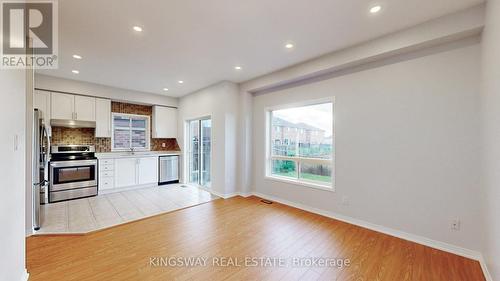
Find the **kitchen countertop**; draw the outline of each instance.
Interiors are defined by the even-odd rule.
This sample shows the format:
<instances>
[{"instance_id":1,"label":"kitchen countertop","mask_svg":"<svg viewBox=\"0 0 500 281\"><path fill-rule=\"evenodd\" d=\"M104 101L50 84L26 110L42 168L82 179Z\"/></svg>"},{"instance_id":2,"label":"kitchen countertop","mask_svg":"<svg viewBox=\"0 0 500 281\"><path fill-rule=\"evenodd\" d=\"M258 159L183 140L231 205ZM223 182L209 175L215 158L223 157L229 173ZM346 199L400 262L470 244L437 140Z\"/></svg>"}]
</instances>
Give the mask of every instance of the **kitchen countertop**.
<instances>
[{"instance_id":1,"label":"kitchen countertop","mask_svg":"<svg viewBox=\"0 0 500 281\"><path fill-rule=\"evenodd\" d=\"M140 157L157 156L177 155L181 155L183 153L180 151L137 151L133 153L125 151L120 151L118 152L113 152L95 153L95 156L99 159L105 159L126 158L133 158Z\"/></svg>"}]
</instances>

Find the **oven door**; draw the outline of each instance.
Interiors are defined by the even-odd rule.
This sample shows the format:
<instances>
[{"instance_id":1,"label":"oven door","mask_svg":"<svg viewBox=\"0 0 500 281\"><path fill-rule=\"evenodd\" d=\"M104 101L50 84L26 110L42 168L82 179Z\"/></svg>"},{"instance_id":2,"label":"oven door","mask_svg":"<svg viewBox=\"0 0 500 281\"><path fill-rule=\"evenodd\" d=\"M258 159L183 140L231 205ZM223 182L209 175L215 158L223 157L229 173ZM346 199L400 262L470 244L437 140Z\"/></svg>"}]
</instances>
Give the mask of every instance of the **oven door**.
<instances>
[{"instance_id":1,"label":"oven door","mask_svg":"<svg viewBox=\"0 0 500 281\"><path fill-rule=\"evenodd\" d=\"M97 177L96 173L97 169L97 160L78 160L74 161L66 161L50 162L50 191L57 191L80 188L96 186L97 184Z\"/></svg>"}]
</instances>

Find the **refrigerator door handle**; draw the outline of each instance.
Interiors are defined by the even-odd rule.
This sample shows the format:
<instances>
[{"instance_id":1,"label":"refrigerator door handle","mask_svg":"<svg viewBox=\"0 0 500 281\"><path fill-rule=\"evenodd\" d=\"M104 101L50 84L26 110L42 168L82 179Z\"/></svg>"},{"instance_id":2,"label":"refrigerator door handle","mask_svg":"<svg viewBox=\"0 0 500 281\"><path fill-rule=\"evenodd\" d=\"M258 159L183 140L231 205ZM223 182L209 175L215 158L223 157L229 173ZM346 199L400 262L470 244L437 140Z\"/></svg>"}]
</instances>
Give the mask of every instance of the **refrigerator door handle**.
<instances>
[{"instance_id":1,"label":"refrigerator door handle","mask_svg":"<svg viewBox=\"0 0 500 281\"><path fill-rule=\"evenodd\" d=\"M34 184L33 184L34 196L33 200L34 204L34 208L33 213L34 217L33 222L33 227L35 231L39 230L41 225L40 214L40 191L41 185L40 183L36 183Z\"/></svg>"},{"instance_id":2,"label":"refrigerator door handle","mask_svg":"<svg viewBox=\"0 0 500 281\"><path fill-rule=\"evenodd\" d=\"M41 189L40 182L41 181L40 174L41 152L41 145L42 135L43 131L41 127L40 111L35 108L33 118L33 131L32 172L32 181L33 185L32 196L32 227L37 231L40 227L40 187Z\"/></svg>"}]
</instances>

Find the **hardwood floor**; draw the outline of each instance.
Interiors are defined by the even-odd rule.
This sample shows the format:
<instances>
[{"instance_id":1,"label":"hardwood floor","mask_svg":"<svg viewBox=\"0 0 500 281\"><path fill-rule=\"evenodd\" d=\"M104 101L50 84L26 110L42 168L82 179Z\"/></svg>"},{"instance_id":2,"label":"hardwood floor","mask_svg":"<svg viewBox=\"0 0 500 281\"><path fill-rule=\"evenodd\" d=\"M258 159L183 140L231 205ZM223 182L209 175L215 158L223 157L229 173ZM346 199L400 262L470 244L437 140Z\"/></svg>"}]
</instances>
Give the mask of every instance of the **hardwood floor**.
<instances>
[{"instance_id":1,"label":"hardwood floor","mask_svg":"<svg viewBox=\"0 0 500 281\"><path fill-rule=\"evenodd\" d=\"M427 280L466 281L485 280L478 262L369 230L276 203L268 206L255 197L247 198L237 197L226 200L217 200L193 207L96 232L77 236L34 236L27 239L27 264L31 280L229 280ZM349 259L351 265L342 267L323 266L303 267L279 267L279 262L291 264L294 258L307 257ZM176 267L171 265L157 266L160 262L168 262L167 257L202 257L208 260L206 266ZM260 260L245 260L246 257L269 258ZM262 266L244 267L245 261L252 265L259 264ZM271 264L271 258L275 258L274 266L265 266ZM238 264L228 266L231 261ZM312 261L303 258L302 262Z\"/></svg>"}]
</instances>

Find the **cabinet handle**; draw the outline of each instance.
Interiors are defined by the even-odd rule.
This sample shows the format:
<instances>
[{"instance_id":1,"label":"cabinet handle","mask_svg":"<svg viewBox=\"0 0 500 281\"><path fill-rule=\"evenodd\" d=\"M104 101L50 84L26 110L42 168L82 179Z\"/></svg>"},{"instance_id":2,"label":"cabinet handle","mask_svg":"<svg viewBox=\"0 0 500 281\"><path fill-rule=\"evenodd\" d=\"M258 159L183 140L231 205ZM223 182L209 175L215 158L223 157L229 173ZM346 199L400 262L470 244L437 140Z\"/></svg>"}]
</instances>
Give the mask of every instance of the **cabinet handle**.
<instances>
[{"instance_id":1,"label":"cabinet handle","mask_svg":"<svg viewBox=\"0 0 500 281\"><path fill-rule=\"evenodd\" d=\"M75 112L75 120L77 120L77 112Z\"/></svg>"}]
</instances>

